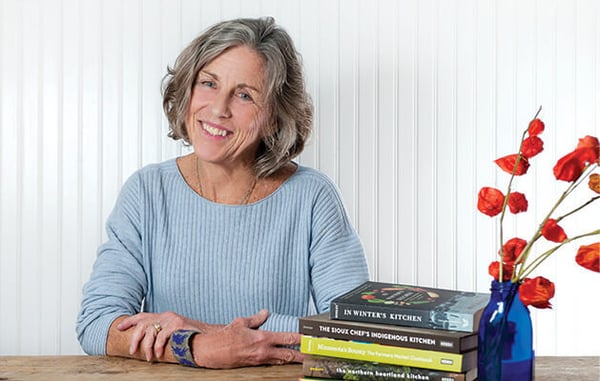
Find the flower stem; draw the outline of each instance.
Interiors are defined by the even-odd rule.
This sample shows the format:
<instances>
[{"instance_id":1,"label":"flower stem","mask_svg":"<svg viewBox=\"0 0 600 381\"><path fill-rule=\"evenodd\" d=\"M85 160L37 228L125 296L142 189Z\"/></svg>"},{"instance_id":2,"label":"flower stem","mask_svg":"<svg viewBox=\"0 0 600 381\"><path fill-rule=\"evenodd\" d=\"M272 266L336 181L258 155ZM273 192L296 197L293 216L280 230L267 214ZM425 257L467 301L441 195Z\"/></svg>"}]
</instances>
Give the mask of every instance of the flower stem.
<instances>
[{"instance_id":1,"label":"flower stem","mask_svg":"<svg viewBox=\"0 0 600 381\"><path fill-rule=\"evenodd\" d=\"M502 280L503 278L503 259L505 255L504 250L504 241L503 224L509 197L510 193L517 169L522 158L522 149L526 134L528 133L529 125L523 132L521 138L517 158L514 165L505 195L502 206L500 218L499 236L500 240L500 246L501 248L499 252L500 258L499 275L499 279ZM539 115L542 109L541 104L537 111L532 120L532 121L536 119Z\"/></svg>"},{"instance_id":2,"label":"flower stem","mask_svg":"<svg viewBox=\"0 0 600 381\"><path fill-rule=\"evenodd\" d=\"M600 234L600 229L598 229L593 231L570 238L563 241L559 244L543 253L540 255L528 265L521 269L518 279L520 281L527 277L530 273L534 270L548 257L564 245L571 242L587 236L598 235Z\"/></svg>"},{"instance_id":3,"label":"flower stem","mask_svg":"<svg viewBox=\"0 0 600 381\"><path fill-rule=\"evenodd\" d=\"M555 220L558 222L563 219L569 216L570 215L575 213L598 199L600 199L600 196L596 196L594 197L593 197L585 203L576 208L562 216L559 217Z\"/></svg>"}]
</instances>

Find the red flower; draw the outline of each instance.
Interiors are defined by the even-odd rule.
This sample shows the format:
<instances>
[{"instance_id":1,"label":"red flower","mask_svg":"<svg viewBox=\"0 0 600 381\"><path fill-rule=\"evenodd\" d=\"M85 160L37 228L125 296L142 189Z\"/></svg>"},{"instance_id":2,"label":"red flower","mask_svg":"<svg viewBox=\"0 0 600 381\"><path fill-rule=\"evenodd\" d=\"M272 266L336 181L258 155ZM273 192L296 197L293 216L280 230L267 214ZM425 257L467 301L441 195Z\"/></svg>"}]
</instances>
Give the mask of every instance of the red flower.
<instances>
[{"instance_id":1,"label":"red flower","mask_svg":"<svg viewBox=\"0 0 600 381\"><path fill-rule=\"evenodd\" d=\"M504 201L504 197L503 193L499 190L495 188L487 187L482 187L478 195L478 204L477 206L479 211L491 217L495 216L501 212Z\"/></svg>"},{"instance_id":2,"label":"red flower","mask_svg":"<svg viewBox=\"0 0 600 381\"><path fill-rule=\"evenodd\" d=\"M513 237L504 244L502 248L503 254L503 260L506 264L513 265L527 244L527 241L517 237ZM520 259L519 263L522 261Z\"/></svg>"},{"instance_id":3,"label":"red flower","mask_svg":"<svg viewBox=\"0 0 600 381\"><path fill-rule=\"evenodd\" d=\"M579 248L575 259L578 264L585 268L596 272L600 272L600 242L598 242L588 245L583 245Z\"/></svg>"},{"instance_id":4,"label":"red flower","mask_svg":"<svg viewBox=\"0 0 600 381\"><path fill-rule=\"evenodd\" d=\"M554 283L543 277L539 276L533 279L529 278L525 278L519 288L520 301L526 306L531 305L537 308L551 308L551 305L549 301L554 295L555 291Z\"/></svg>"},{"instance_id":5,"label":"red flower","mask_svg":"<svg viewBox=\"0 0 600 381\"><path fill-rule=\"evenodd\" d=\"M531 158L543 151L543 140L536 136L531 136L522 141L521 154L527 158Z\"/></svg>"},{"instance_id":6,"label":"red flower","mask_svg":"<svg viewBox=\"0 0 600 381\"><path fill-rule=\"evenodd\" d=\"M568 238L562 227L560 227L555 219L548 219L544 225L542 229L542 234L546 239L550 241L559 243L563 241Z\"/></svg>"},{"instance_id":7,"label":"red flower","mask_svg":"<svg viewBox=\"0 0 600 381\"><path fill-rule=\"evenodd\" d=\"M589 180L588 183L590 189L595 192L600 194L600 174L598 174L594 173L589 176Z\"/></svg>"},{"instance_id":8,"label":"red flower","mask_svg":"<svg viewBox=\"0 0 600 381\"><path fill-rule=\"evenodd\" d=\"M597 137L592 136L588 135L583 138L580 138L578 144L577 149L584 148L592 148L595 153L595 159L592 155L592 160L589 162L592 162L597 161L600 154L600 142Z\"/></svg>"},{"instance_id":9,"label":"red flower","mask_svg":"<svg viewBox=\"0 0 600 381\"><path fill-rule=\"evenodd\" d=\"M528 130L528 134L531 136L536 136L542 133L544 130L545 125L544 124L540 119L536 118L529 123Z\"/></svg>"},{"instance_id":10,"label":"red flower","mask_svg":"<svg viewBox=\"0 0 600 381\"><path fill-rule=\"evenodd\" d=\"M491 276L496 280L500 279L499 278L499 270L500 262L498 261L493 261L488 267L488 271ZM504 265L503 263L503 281L505 282L510 280L512 276L513 270L513 266L505 263Z\"/></svg>"},{"instance_id":11,"label":"red flower","mask_svg":"<svg viewBox=\"0 0 600 381\"><path fill-rule=\"evenodd\" d=\"M515 170L515 175L518 176L522 175L526 173L529 167L529 163L526 157L521 157L518 164L515 169L515 165L517 158L521 155L515 154L511 154L495 160L495 162L501 169L510 174Z\"/></svg>"},{"instance_id":12,"label":"red flower","mask_svg":"<svg viewBox=\"0 0 600 381\"><path fill-rule=\"evenodd\" d=\"M575 181L582 173L587 163L597 160L597 155L593 148L585 147L583 148L579 148L564 156L558 160L553 169L554 174L557 180L561 180L569 182Z\"/></svg>"},{"instance_id":13,"label":"red flower","mask_svg":"<svg viewBox=\"0 0 600 381\"><path fill-rule=\"evenodd\" d=\"M528 207L528 202L524 194L519 192L510 192L508 199L508 204L510 211L514 214L527 211Z\"/></svg>"},{"instance_id":14,"label":"red flower","mask_svg":"<svg viewBox=\"0 0 600 381\"><path fill-rule=\"evenodd\" d=\"M559 159L553 169L555 177L559 180L570 182L575 181L582 173L587 164L595 162L599 160L600 150L600 144L597 138L589 135L580 139L577 148L573 151Z\"/></svg>"}]
</instances>

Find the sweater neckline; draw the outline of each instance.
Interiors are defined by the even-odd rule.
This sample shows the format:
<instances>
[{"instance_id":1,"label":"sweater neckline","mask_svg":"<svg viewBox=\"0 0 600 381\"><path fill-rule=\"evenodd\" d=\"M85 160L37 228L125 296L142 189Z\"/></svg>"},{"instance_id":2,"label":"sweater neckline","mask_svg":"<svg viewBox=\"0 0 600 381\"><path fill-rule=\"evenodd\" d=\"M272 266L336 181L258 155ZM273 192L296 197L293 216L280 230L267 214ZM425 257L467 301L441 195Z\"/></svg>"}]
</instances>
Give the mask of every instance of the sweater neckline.
<instances>
[{"instance_id":1,"label":"sweater neckline","mask_svg":"<svg viewBox=\"0 0 600 381\"><path fill-rule=\"evenodd\" d=\"M182 182L187 192L191 192L195 196L202 202L216 206L234 208L241 208L254 205L257 205L267 201L281 192L283 188L288 186L288 185L294 178L298 176L300 172L305 170L305 167L296 162L292 162L296 167L295 172L285 180L283 182L280 186L267 196L257 201L245 204L223 204L212 201L200 196L186 181L177 164L178 157L167 160L171 167L177 174L178 180Z\"/></svg>"}]
</instances>

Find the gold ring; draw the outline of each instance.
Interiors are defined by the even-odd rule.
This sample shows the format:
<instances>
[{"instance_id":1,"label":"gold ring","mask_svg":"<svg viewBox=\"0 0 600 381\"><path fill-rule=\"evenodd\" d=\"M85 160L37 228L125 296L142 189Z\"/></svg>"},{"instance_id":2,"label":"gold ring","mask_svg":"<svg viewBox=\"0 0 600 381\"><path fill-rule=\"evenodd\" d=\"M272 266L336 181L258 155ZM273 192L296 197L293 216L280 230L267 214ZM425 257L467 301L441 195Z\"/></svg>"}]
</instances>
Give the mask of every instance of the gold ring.
<instances>
[{"instance_id":1,"label":"gold ring","mask_svg":"<svg viewBox=\"0 0 600 381\"><path fill-rule=\"evenodd\" d=\"M153 324L154 330L155 328L157 335L162 329L162 328L159 322L154 322Z\"/></svg>"}]
</instances>

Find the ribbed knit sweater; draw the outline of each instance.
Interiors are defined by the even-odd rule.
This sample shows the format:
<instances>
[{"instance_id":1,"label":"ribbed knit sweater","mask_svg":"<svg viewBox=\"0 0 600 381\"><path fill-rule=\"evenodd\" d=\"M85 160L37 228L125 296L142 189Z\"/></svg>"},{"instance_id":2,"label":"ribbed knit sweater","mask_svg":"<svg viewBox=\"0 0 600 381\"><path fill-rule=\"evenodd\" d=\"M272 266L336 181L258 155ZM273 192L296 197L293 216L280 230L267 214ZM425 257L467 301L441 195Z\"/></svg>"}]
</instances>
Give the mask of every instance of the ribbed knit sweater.
<instances>
[{"instance_id":1,"label":"ribbed knit sweater","mask_svg":"<svg viewBox=\"0 0 600 381\"><path fill-rule=\"evenodd\" d=\"M210 323L227 324L237 317L252 315L265 307L271 314L261 329L276 331L298 331L298 317L328 310L331 299L368 279L367 265L361 243L350 222L335 184L322 173L302 166L270 196L249 205L227 205L215 203L201 197L190 188L179 171L175 158L161 163L147 166L134 173L126 182L106 223L107 241L100 246L90 279L84 287L82 304L77 323L77 334L83 350L90 354L104 354L109 327L118 316L147 312L173 311L189 318Z\"/></svg>"}]
</instances>

